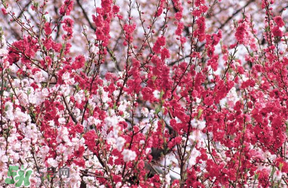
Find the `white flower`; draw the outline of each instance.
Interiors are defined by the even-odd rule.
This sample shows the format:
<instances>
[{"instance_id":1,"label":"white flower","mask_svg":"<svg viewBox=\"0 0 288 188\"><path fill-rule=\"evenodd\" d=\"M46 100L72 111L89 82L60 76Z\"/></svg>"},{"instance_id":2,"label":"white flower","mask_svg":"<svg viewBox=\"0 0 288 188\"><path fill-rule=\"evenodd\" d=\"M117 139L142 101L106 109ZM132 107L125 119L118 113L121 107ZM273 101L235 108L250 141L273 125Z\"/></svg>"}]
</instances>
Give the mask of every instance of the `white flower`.
<instances>
[{"instance_id":1,"label":"white flower","mask_svg":"<svg viewBox=\"0 0 288 188\"><path fill-rule=\"evenodd\" d=\"M38 101L37 96L33 93L34 94L30 94L28 97L30 103L33 104L37 104L35 103L39 104Z\"/></svg>"},{"instance_id":2,"label":"white flower","mask_svg":"<svg viewBox=\"0 0 288 188\"><path fill-rule=\"evenodd\" d=\"M117 126L119 121L118 120L116 116L112 117L108 117L105 119L105 123L109 126L108 127L114 126L112 127L116 127Z\"/></svg>"},{"instance_id":3,"label":"white flower","mask_svg":"<svg viewBox=\"0 0 288 188\"><path fill-rule=\"evenodd\" d=\"M119 90L115 90L114 92L113 90L113 95L117 97L118 97L118 96L120 92Z\"/></svg>"},{"instance_id":4,"label":"white flower","mask_svg":"<svg viewBox=\"0 0 288 188\"><path fill-rule=\"evenodd\" d=\"M137 156L135 152L128 149L124 149L122 153L123 157L123 159L126 163L127 162L134 160L136 157Z\"/></svg>"},{"instance_id":5,"label":"white flower","mask_svg":"<svg viewBox=\"0 0 288 188\"><path fill-rule=\"evenodd\" d=\"M199 121L198 128L198 129L203 130L205 128L206 124L206 122L204 121Z\"/></svg>"},{"instance_id":6,"label":"white flower","mask_svg":"<svg viewBox=\"0 0 288 188\"><path fill-rule=\"evenodd\" d=\"M242 78L243 82L247 81L248 79L248 77L244 74L243 73Z\"/></svg>"},{"instance_id":7,"label":"white flower","mask_svg":"<svg viewBox=\"0 0 288 188\"><path fill-rule=\"evenodd\" d=\"M196 142L194 141L198 142L202 140L203 140L204 136L204 135L200 130L196 130L192 132L192 133L188 138L191 143Z\"/></svg>"},{"instance_id":8,"label":"white flower","mask_svg":"<svg viewBox=\"0 0 288 188\"><path fill-rule=\"evenodd\" d=\"M198 120L195 119L191 120L191 124L193 128L198 128L196 129L203 130L205 128L206 124L206 122L202 120Z\"/></svg>"},{"instance_id":9,"label":"white flower","mask_svg":"<svg viewBox=\"0 0 288 188\"><path fill-rule=\"evenodd\" d=\"M12 149L15 151L21 151L21 146L19 142L17 142L12 145ZM22 143L23 145L23 142Z\"/></svg>"},{"instance_id":10,"label":"white flower","mask_svg":"<svg viewBox=\"0 0 288 188\"><path fill-rule=\"evenodd\" d=\"M125 112L127 107L129 107L130 103L131 102L123 101L122 101L118 108L118 110L123 111L121 112Z\"/></svg>"},{"instance_id":11,"label":"white flower","mask_svg":"<svg viewBox=\"0 0 288 188\"><path fill-rule=\"evenodd\" d=\"M62 78L64 81L69 79L70 77L70 73L69 72L65 72L62 76Z\"/></svg>"},{"instance_id":12,"label":"white flower","mask_svg":"<svg viewBox=\"0 0 288 188\"><path fill-rule=\"evenodd\" d=\"M108 102L109 98L108 96L108 92L105 92L103 89L101 92L101 98L104 103Z\"/></svg>"},{"instance_id":13,"label":"white flower","mask_svg":"<svg viewBox=\"0 0 288 188\"><path fill-rule=\"evenodd\" d=\"M71 92L71 88L67 85L62 85L61 87L61 91L63 95L64 93L64 96L69 96L70 92Z\"/></svg>"},{"instance_id":14,"label":"white flower","mask_svg":"<svg viewBox=\"0 0 288 188\"><path fill-rule=\"evenodd\" d=\"M38 105L37 106L41 104L45 99L45 97L43 93L41 92L36 92L34 96L33 94L33 99L32 96L30 97L29 98L30 101L33 101L30 103L34 104Z\"/></svg>"},{"instance_id":15,"label":"white flower","mask_svg":"<svg viewBox=\"0 0 288 188\"><path fill-rule=\"evenodd\" d=\"M2 56L6 56L8 54L8 50L6 49L0 49L0 58Z\"/></svg>"},{"instance_id":16,"label":"white flower","mask_svg":"<svg viewBox=\"0 0 288 188\"><path fill-rule=\"evenodd\" d=\"M107 144L110 145L115 145L116 141L116 139L115 139L113 134L111 134L112 130L107 136L106 141L107 139Z\"/></svg>"},{"instance_id":17,"label":"white flower","mask_svg":"<svg viewBox=\"0 0 288 188\"><path fill-rule=\"evenodd\" d=\"M71 165L70 168L70 176L69 180L70 179L69 183L70 187L80 187L81 182L80 171L79 173L80 169L80 168L74 165Z\"/></svg>"},{"instance_id":18,"label":"white flower","mask_svg":"<svg viewBox=\"0 0 288 188\"><path fill-rule=\"evenodd\" d=\"M160 91L156 90L152 92L154 93L153 94L156 99L160 99Z\"/></svg>"},{"instance_id":19,"label":"white flower","mask_svg":"<svg viewBox=\"0 0 288 188\"><path fill-rule=\"evenodd\" d=\"M19 90L16 92L20 103L24 106L27 106L29 102L27 95L24 91L20 90Z\"/></svg>"},{"instance_id":20,"label":"white flower","mask_svg":"<svg viewBox=\"0 0 288 188\"><path fill-rule=\"evenodd\" d=\"M18 73L16 72L20 69L14 64L13 64L9 66L10 73L13 73L15 75ZM15 80L19 80L20 79L15 79L14 81L15 83ZM20 83L20 82L19 81L19 83Z\"/></svg>"},{"instance_id":21,"label":"white flower","mask_svg":"<svg viewBox=\"0 0 288 188\"><path fill-rule=\"evenodd\" d=\"M55 125L55 124L54 120L49 120L51 121L48 121L49 126L54 127ZM59 119L60 119L60 118L59 117ZM58 119L58 121L59 121L59 120Z\"/></svg>"},{"instance_id":22,"label":"white flower","mask_svg":"<svg viewBox=\"0 0 288 188\"><path fill-rule=\"evenodd\" d=\"M58 143L63 141L62 140L67 143L71 142L70 141L69 136L68 137L69 133L67 128L62 126L62 127L59 128L58 131L59 129L58 135L56 139L56 140Z\"/></svg>"},{"instance_id":23,"label":"white flower","mask_svg":"<svg viewBox=\"0 0 288 188\"><path fill-rule=\"evenodd\" d=\"M41 71L37 71L34 75L34 81L37 83L39 83L45 80L45 78L42 73Z\"/></svg>"},{"instance_id":24,"label":"white flower","mask_svg":"<svg viewBox=\"0 0 288 188\"><path fill-rule=\"evenodd\" d=\"M44 97L45 97L49 96L49 92L47 88L44 88L44 90L43 88L41 92Z\"/></svg>"},{"instance_id":25,"label":"white flower","mask_svg":"<svg viewBox=\"0 0 288 188\"><path fill-rule=\"evenodd\" d=\"M196 98L196 103L199 104L201 103L201 99L197 97Z\"/></svg>"},{"instance_id":26,"label":"white flower","mask_svg":"<svg viewBox=\"0 0 288 188\"><path fill-rule=\"evenodd\" d=\"M126 141L123 137L118 137L116 141L116 146L118 151L121 151Z\"/></svg>"},{"instance_id":27,"label":"white flower","mask_svg":"<svg viewBox=\"0 0 288 188\"><path fill-rule=\"evenodd\" d=\"M61 124L65 124L66 121L65 118L62 117L58 119L58 122Z\"/></svg>"},{"instance_id":28,"label":"white flower","mask_svg":"<svg viewBox=\"0 0 288 188\"><path fill-rule=\"evenodd\" d=\"M274 174L275 175L273 175L275 180L277 181L281 180L283 173L281 171L277 170Z\"/></svg>"},{"instance_id":29,"label":"white flower","mask_svg":"<svg viewBox=\"0 0 288 188\"><path fill-rule=\"evenodd\" d=\"M237 94L235 86L234 88L233 86L229 92L228 91L227 98L227 103L231 108L234 107L235 103L239 100L239 98Z\"/></svg>"},{"instance_id":30,"label":"white flower","mask_svg":"<svg viewBox=\"0 0 288 188\"><path fill-rule=\"evenodd\" d=\"M26 126L25 133L25 138L29 139L31 141L32 139L32 142L36 142L38 138L37 133L36 134L37 129L36 125L32 123L30 123Z\"/></svg>"},{"instance_id":31,"label":"white flower","mask_svg":"<svg viewBox=\"0 0 288 188\"><path fill-rule=\"evenodd\" d=\"M88 119L88 123L89 125L93 125L93 124L97 126L97 125L101 123L101 120L94 118L96 117L90 116Z\"/></svg>"},{"instance_id":32,"label":"white flower","mask_svg":"<svg viewBox=\"0 0 288 188\"><path fill-rule=\"evenodd\" d=\"M141 113L145 116L143 117L148 117L149 113L149 111L146 107L142 107L144 108L141 108Z\"/></svg>"},{"instance_id":33,"label":"white flower","mask_svg":"<svg viewBox=\"0 0 288 188\"><path fill-rule=\"evenodd\" d=\"M10 156L9 160L14 162L19 161L20 158L19 153L15 152L16 153L12 153L14 154Z\"/></svg>"},{"instance_id":34,"label":"white flower","mask_svg":"<svg viewBox=\"0 0 288 188\"><path fill-rule=\"evenodd\" d=\"M75 94L74 97L76 101L76 102L81 103L84 98L85 100L85 95L83 91L81 89L81 91Z\"/></svg>"},{"instance_id":35,"label":"white flower","mask_svg":"<svg viewBox=\"0 0 288 188\"><path fill-rule=\"evenodd\" d=\"M24 113L19 109L21 108L16 108L14 115L14 121L19 123L23 123L29 120L30 116L25 113Z\"/></svg>"},{"instance_id":36,"label":"white flower","mask_svg":"<svg viewBox=\"0 0 288 188\"><path fill-rule=\"evenodd\" d=\"M12 112L13 110L13 103L12 103L8 101L5 103L5 108L8 112Z\"/></svg>"},{"instance_id":37,"label":"white flower","mask_svg":"<svg viewBox=\"0 0 288 188\"><path fill-rule=\"evenodd\" d=\"M56 168L58 166L58 162L52 158L48 158L47 163L51 166Z\"/></svg>"},{"instance_id":38,"label":"white flower","mask_svg":"<svg viewBox=\"0 0 288 188\"><path fill-rule=\"evenodd\" d=\"M151 148L146 148L145 153L147 154L151 153Z\"/></svg>"},{"instance_id":39,"label":"white flower","mask_svg":"<svg viewBox=\"0 0 288 188\"><path fill-rule=\"evenodd\" d=\"M70 78L70 73L69 72L65 72L62 76L62 78L64 82L65 83L69 85L73 85L75 82L74 78Z\"/></svg>"},{"instance_id":40,"label":"white flower","mask_svg":"<svg viewBox=\"0 0 288 188\"><path fill-rule=\"evenodd\" d=\"M191 153L190 158L188 162L189 167L191 167L195 165L196 163L196 158L202 154L198 151L198 150L194 148Z\"/></svg>"}]
</instances>

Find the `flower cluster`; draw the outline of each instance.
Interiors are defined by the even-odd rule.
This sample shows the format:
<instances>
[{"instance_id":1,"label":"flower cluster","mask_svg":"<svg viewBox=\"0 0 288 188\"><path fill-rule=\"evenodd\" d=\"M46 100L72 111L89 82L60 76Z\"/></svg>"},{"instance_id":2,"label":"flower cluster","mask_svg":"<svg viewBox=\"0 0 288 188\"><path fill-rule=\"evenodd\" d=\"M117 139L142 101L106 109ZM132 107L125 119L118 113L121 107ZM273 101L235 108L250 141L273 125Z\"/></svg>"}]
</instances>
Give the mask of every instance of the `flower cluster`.
<instances>
[{"instance_id":1,"label":"flower cluster","mask_svg":"<svg viewBox=\"0 0 288 188\"><path fill-rule=\"evenodd\" d=\"M278 2L264 0L260 3L225 1L188 0L130 1L99 0L94 2L66 0L62 2L50 1L32 1L27 4L8 0L1 3L2 13L0 18L8 23L0 31L0 187L15 187L4 179L12 177L10 166L24 166L33 170L28 184L34 187L218 187L286 187L288 183L288 146L287 142L288 112L288 79L287 34L285 27L288 18L277 9ZM69 169L70 176L63 178L59 172L65 167ZM234 4L238 8L226 15L227 6ZM53 171L58 173L40 178L41 174ZM254 19L252 11L257 11L259 19Z\"/></svg>"}]
</instances>

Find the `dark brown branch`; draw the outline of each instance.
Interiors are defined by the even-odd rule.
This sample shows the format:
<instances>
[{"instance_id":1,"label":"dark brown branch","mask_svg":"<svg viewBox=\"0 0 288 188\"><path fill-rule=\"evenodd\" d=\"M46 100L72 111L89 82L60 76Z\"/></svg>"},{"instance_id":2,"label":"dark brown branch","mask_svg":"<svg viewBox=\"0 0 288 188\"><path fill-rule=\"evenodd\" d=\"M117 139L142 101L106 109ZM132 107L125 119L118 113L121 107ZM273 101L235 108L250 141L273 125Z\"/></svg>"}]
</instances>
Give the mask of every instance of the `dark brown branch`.
<instances>
[{"instance_id":1,"label":"dark brown branch","mask_svg":"<svg viewBox=\"0 0 288 188\"><path fill-rule=\"evenodd\" d=\"M235 16L241 11L244 9L250 4L256 0L251 0L249 1L242 7L237 10L227 19L226 20L225 22L221 24L221 26L217 29L219 30L223 28L228 22L234 18L234 16Z\"/></svg>"},{"instance_id":2,"label":"dark brown branch","mask_svg":"<svg viewBox=\"0 0 288 188\"><path fill-rule=\"evenodd\" d=\"M63 94L62 97L65 104L66 108L68 111L70 116L76 125L78 122L76 118L75 118L68 105L68 103L67 103L65 98Z\"/></svg>"}]
</instances>

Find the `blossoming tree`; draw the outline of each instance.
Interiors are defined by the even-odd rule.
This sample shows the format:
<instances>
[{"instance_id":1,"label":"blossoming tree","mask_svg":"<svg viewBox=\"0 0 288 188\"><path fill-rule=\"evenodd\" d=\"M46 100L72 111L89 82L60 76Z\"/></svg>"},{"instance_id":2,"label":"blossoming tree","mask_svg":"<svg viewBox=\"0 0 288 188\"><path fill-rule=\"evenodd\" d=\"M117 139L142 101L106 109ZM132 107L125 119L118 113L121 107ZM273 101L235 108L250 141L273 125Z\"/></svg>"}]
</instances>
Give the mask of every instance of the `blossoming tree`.
<instances>
[{"instance_id":1,"label":"blossoming tree","mask_svg":"<svg viewBox=\"0 0 288 188\"><path fill-rule=\"evenodd\" d=\"M8 181L4 180L15 176L9 166L22 166L33 170L25 184L34 187L211 187L288 187L288 148L287 144L288 122L288 61L287 2L283 0L241 0L236 2L229 0L117 0L62 0L2 0L0 43L0 110L0 186L13 187L22 183L15 178ZM69 177L62 177L57 173L64 167L69 168Z\"/></svg>"}]
</instances>

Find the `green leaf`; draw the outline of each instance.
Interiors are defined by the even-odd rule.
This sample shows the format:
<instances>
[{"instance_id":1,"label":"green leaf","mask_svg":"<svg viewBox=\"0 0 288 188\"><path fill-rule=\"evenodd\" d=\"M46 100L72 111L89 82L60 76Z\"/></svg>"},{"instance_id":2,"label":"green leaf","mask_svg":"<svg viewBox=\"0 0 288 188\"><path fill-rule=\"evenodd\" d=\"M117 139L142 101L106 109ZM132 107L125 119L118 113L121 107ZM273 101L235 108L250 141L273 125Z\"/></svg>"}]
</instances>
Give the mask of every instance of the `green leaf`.
<instances>
[{"instance_id":1,"label":"green leaf","mask_svg":"<svg viewBox=\"0 0 288 188\"><path fill-rule=\"evenodd\" d=\"M27 95L30 95L31 93L31 89L29 88L28 87Z\"/></svg>"},{"instance_id":2,"label":"green leaf","mask_svg":"<svg viewBox=\"0 0 288 188\"><path fill-rule=\"evenodd\" d=\"M203 112L203 109L199 109L197 117L198 120L200 118Z\"/></svg>"},{"instance_id":3,"label":"green leaf","mask_svg":"<svg viewBox=\"0 0 288 188\"><path fill-rule=\"evenodd\" d=\"M283 163L279 163L279 169L281 172L283 165Z\"/></svg>"},{"instance_id":4,"label":"green leaf","mask_svg":"<svg viewBox=\"0 0 288 188\"><path fill-rule=\"evenodd\" d=\"M66 46L66 43L62 44L62 47L60 53L60 59L62 59L62 57L63 57Z\"/></svg>"}]
</instances>

